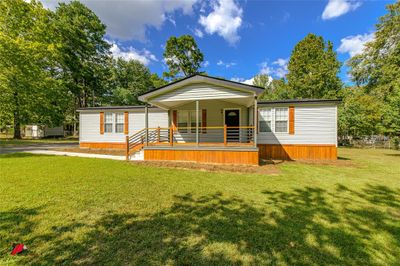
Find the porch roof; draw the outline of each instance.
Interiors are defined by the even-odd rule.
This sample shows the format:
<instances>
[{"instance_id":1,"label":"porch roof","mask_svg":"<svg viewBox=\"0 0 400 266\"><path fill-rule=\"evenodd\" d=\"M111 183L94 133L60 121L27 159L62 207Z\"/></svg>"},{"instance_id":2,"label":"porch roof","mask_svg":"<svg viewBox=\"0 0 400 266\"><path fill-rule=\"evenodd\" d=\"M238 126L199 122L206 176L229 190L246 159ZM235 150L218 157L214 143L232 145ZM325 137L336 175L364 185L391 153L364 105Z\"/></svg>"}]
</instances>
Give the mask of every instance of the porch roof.
<instances>
[{"instance_id":1,"label":"porch roof","mask_svg":"<svg viewBox=\"0 0 400 266\"><path fill-rule=\"evenodd\" d=\"M146 102L164 109L168 109L191 102L199 100L222 100L242 105L249 106L254 103L254 98L262 93L265 89L259 87L212 77L197 74L185 78L167 85L150 91L140 96L139 100Z\"/></svg>"}]
</instances>

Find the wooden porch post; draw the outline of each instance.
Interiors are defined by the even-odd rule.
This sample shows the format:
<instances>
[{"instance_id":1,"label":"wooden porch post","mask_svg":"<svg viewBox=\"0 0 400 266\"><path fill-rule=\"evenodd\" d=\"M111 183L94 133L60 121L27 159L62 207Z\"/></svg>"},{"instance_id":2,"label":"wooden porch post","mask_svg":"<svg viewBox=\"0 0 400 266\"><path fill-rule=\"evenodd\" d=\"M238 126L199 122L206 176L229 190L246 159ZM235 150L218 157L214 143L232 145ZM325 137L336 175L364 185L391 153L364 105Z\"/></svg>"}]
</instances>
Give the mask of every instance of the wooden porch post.
<instances>
[{"instance_id":1,"label":"wooden porch post","mask_svg":"<svg viewBox=\"0 0 400 266\"><path fill-rule=\"evenodd\" d=\"M224 146L227 146L227 127L225 123L224 128L224 134L223 132L224 136Z\"/></svg>"},{"instance_id":2,"label":"wooden porch post","mask_svg":"<svg viewBox=\"0 0 400 266\"><path fill-rule=\"evenodd\" d=\"M129 136L126 136L126 159L128 162L129 158Z\"/></svg>"},{"instance_id":3,"label":"wooden porch post","mask_svg":"<svg viewBox=\"0 0 400 266\"><path fill-rule=\"evenodd\" d=\"M196 145L199 146L199 125L198 127L199 123L199 100L197 100L196 103Z\"/></svg>"},{"instance_id":4,"label":"wooden porch post","mask_svg":"<svg viewBox=\"0 0 400 266\"><path fill-rule=\"evenodd\" d=\"M257 147L257 140L258 124L258 113L257 102L257 98L255 95L254 104L254 117L253 134L254 146Z\"/></svg>"},{"instance_id":5,"label":"wooden porch post","mask_svg":"<svg viewBox=\"0 0 400 266\"><path fill-rule=\"evenodd\" d=\"M170 146L173 146L173 134L174 128L172 125L170 128Z\"/></svg>"},{"instance_id":6,"label":"wooden porch post","mask_svg":"<svg viewBox=\"0 0 400 266\"><path fill-rule=\"evenodd\" d=\"M145 145L148 146L148 105L146 102L145 109Z\"/></svg>"}]
</instances>

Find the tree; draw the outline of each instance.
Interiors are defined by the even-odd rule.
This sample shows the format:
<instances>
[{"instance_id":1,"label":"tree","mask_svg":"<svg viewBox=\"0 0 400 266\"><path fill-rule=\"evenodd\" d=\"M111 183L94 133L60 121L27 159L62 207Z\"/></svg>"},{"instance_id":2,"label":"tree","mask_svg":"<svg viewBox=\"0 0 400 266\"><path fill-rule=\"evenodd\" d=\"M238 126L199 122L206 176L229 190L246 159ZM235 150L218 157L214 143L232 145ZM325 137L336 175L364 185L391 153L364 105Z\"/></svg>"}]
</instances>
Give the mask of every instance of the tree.
<instances>
[{"instance_id":1,"label":"tree","mask_svg":"<svg viewBox=\"0 0 400 266\"><path fill-rule=\"evenodd\" d=\"M151 88L153 84L150 73L149 69L137 60L125 60L120 58L113 61L111 82L110 83L110 94L106 100L108 104L115 105L136 105L142 103L138 100L138 96L142 94Z\"/></svg>"},{"instance_id":2,"label":"tree","mask_svg":"<svg viewBox=\"0 0 400 266\"><path fill-rule=\"evenodd\" d=\"M1 114L2 118L12 118L14 133L14 138L21 138L20 126L25 123L45 123L51 125L60 123L63 118L63 107L68 96L64 92L56 77L59 71L56 62L58 44L52 34L53 20L51 12L43 8L40 3L35 1L27 2L20 0L1 0L0 5L0 87L1 92L0 103Z\"/></svg>"},{"instance_id":3,"label":"tree","mask_svg":"<svg viewBox=\"0 0 400 266\"><path fill-rule=\"evenodd\" d=\"M163 73L164 77L174 79L184 76L188 76L199 72L199 70L204 59L204 57L193 37L189 35L184 35L180 37L173 36L169 38L166 44L165 50L163 55L166 63L168 65L169 71Z\"/></svg>"},{"instance_id":4,"label":"tree","mask_svg":"<svg viewBox=\"0 0 400 266\"><path fill-rule=\"evenodd\" d=\"M339 108L338 114L339 136L368 136L380 133L381 130L380 123L382 116L382 104L373 97L365 92L365 88L356 86L344 89L341 93L343 101Z\"/></svg>"},{"instance_id":5,"label":"tree","mask_svg":"<svg viewBox=\"0 0 400 266\"><path fill-rule=\"evenodd\" d=\"M106 27L94 13L84 5L78 1L73 1L67 4L65 3L60 3L55 12L56 31L58 39L62 45L60 48L60 56L59 60L62 71L62 79L67 89L73 97L70 110L74 113L69 115L74 117L74 124L76 129L77 118L75 110L81 107L94 106L99 104L97 102L105 92L105 82L110 74L108 66L109 58L109 45L104 39Z\"/></svg>"},{"instance_id":6,"label":"tree","mask_svg":"<svg viewBox=\"0 0 400 266\"><path fill-rule=\"evenodd\" d=\"M273 100L288 99L290 98L288 92L288 87L286 82L285 79L273 79L269 76L265 74L259 74L254 77L253 85L265 88L265 89L264 93L259 96L260 101L261 100Z\"/></svg>"},{"instance_id":7,"label":"tree","mask_svg":"<svg viewBox=\"0 0 400 266\"><path fill-rule=\"evenodd\" d=\"M363 53L353 57L348 64L351 68L350 73L357 85L365 85L365 91L377 101L381 101L383 115L380 123L384 134L400 136L400 2L395 3L387 6L388 13L382 17L377 25L374 40L366 44Z\"/></svg>"},{"instance_id":8,"label":"tree","mask_svg":"<svg viewBox=\"0 0 400 266\"><path fill-rule=\"evenodd\" d=\"M288 67L288 74L287 74L289 93L293 98L335 98L342 87L342 84L338 76L341 64L337 59L337 55L333 50L333 46L331 42L326 43L322 37L313 34L309 34L297 44L292 52Z\"/></svg>"},{"instance_id":9,"label":"tree","mask_svg":"<svg viewBox=\"0 0 400 266\"><path fill-rule=\"evenodd\" d=\"M153 88L158 88L163 86L167 84L167 81L166 81L160 77L155 73L154 73L152 74L151 75L151 79L150 77L152 84Z\"/></svg>"},{"instance_id":10,"label":"tree","mask_svg":"<svg viewBox=\"0 0 400 266\"><path fill-rule=\"evenodd\" d=\"M265 74L259 74L255 76L254 75L253 85L258 86L264 88L268 88L272 80L273 79L269 76Z\"/></svg>"}]
</instances>

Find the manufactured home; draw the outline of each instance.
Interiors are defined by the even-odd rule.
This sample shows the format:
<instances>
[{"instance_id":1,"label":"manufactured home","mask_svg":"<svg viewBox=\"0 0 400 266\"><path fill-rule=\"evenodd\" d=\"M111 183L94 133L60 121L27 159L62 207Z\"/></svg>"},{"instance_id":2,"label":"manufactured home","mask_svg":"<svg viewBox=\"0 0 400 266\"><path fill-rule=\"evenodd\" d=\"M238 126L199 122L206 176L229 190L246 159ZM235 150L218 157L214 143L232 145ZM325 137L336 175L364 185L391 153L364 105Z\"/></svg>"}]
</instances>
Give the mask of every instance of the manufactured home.
<instances>
[{"instance_id":1,"label":"manufactured home","mask_svg":"<svg viewBox=\"0 0 400 266\"><path fill-rule=\"evenodd\" d=\"M80 117L80 129L79 133L80 147L87 148L124 149L128 159L189 161L209 163L244 164L258 165L260 159L278 159L291 160L302 159L333 160L337 158L337 106L340 100L323 100L313 99L266 101L260 101L256 99L265 90L259 87L197 74L152 90L138 97L146 106L124 106L96 107L79 109Z\"/></svg>"}]
</instances>

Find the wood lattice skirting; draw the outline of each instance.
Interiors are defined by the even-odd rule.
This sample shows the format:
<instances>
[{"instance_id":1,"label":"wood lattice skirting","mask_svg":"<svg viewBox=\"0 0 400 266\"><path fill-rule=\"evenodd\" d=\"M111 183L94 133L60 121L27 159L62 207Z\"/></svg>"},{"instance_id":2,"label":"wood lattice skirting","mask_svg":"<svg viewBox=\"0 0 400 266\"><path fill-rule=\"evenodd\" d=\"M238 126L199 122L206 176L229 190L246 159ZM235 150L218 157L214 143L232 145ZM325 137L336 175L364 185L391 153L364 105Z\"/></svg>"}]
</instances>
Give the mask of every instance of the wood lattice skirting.
<instances>
[{"instance_id":1,"label":"wood lattice skirting","mask_svg":"<svg viewBox=\"0 0 400 266\"><path fill-rule=\"evenodd\" d=\"M297 160L301 159L312 160L337 160L337 148L335 145L325 144L294 144L290 145L288 144L284 145L270 144L258 144L259 151L259 155L261 159L274 160L274 159L283 160Z\"/></svg>"},{"instance_id":2,"label":"wood lattice skirting","mask_svg":"<svg viewBox=\"0 0 400 266\"><path fill-rule=\"evenodd\" d=\"M126 143L124 142L120 143L102 142L80 142L80 148L85 148L104 149L126 149Z\"/></svg>"},{"instance_id":3,"label":"wood lattice skirting","mask_svg":"<svg viewBox=\"0 0 400 266\"><path fill-rule=\"evenodd\" d=\"M144 149L144 159L147 160L172 161L186 161L206 163L234 164L253 165L258 165L259 160L258 155L258 150L248 151L217 150L184 150L162 149Z\"/></svg>"}]
</instances>

